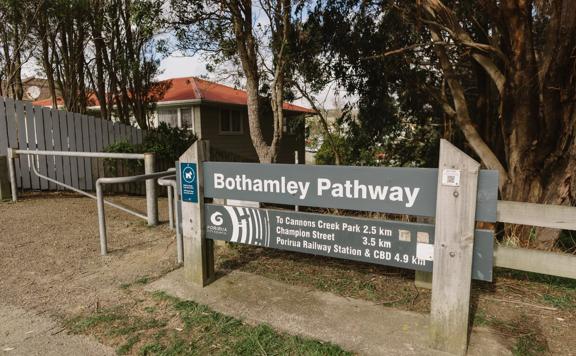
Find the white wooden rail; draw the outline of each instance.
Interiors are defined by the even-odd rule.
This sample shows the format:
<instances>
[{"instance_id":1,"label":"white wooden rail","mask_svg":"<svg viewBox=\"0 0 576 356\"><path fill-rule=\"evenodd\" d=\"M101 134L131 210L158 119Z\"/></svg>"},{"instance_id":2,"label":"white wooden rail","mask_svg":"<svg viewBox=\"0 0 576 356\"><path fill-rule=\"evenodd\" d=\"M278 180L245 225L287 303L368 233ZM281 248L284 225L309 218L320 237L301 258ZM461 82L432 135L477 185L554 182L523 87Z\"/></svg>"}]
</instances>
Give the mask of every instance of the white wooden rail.
<instances>
[{"instance_id":1,"label":"white wooden rail","mask_svg":"<svg viewBox=\"0 0 576 356\"><path fill-rule=\"evenodd\" d=\"M566 254L551 252L528 249L498 246L494 250L495 260L495 266L500 267L567 278L576 279L576 256ZM572 230L576 230L576 207L528 203L505 201L498 201L497 210L497 221L507 223L542 227Z\"/></svg>"}]
</instances>

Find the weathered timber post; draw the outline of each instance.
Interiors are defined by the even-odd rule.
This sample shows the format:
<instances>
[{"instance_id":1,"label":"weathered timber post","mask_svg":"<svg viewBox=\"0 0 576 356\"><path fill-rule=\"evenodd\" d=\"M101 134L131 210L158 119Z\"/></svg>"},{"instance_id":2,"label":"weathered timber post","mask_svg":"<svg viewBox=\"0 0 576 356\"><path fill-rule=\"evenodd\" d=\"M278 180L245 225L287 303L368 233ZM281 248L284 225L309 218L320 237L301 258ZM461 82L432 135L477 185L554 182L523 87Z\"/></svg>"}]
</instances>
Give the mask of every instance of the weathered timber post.
<instances>
[{"instance_id":1,"label":"weathered timber post","mask_svg":"<svg viewBox=\"0 0 576 356\"><path fill-rule=\"evenodd\" d=\"M441 140L436 209L434 255L432 290L430 334L432 347L453 354L464 355L467 349L470 293L471 285L476 202L478 176L480 164L445 140Z\"/></svg>"},{"instance_id":2,"label":"weathered timber post","mask_svg":"<svg viewBox=\"0 0 576 356\"><path fill-rule=\"evenodd\" d=\"M214 280L214 248L213 241L205 239L205 229L204 216L205 212L203 187L204 189L202 162L209 160L209 142L204 140L197 140L180 158L179 168L181 193L183 238L184 246L184 267L186 279L197 285L206 286Z\"/></svg>"},{"instance_id":3,"label":"weathered timber post","mask_svg":"<svg viewBox=\"0 0 576 356\"><path fill-rule=\"evenodd\" d=\"M149 179L145 181L146 191L147 215L147 221L149 226L153 226L158 225L158 200L156 186L156 179ZM154 153L144 153L144 166L145 174L151 174L155 172L155 166L156 162Z\"/></svg>"}]
</instances>

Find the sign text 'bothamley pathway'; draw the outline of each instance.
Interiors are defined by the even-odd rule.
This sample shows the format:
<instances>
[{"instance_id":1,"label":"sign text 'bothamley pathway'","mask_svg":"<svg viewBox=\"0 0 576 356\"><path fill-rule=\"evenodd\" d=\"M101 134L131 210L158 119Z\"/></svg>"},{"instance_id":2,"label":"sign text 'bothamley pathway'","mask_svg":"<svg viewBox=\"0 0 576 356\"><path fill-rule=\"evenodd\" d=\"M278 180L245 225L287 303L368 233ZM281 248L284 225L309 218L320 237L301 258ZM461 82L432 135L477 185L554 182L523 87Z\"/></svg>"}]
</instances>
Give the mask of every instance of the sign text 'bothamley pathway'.
<instances>
[{"instance_id":1,"label":"sign text 'bothamley pathway'","mask_svg":"<svg viewBox=\"0 0 576 356\"><path fill-rule=\"evenodd\" d=\"M418 187L394 186L363 184L357 179L351 181L346 179L344 183L334 182L327 178L317 178L315 192L310 192L311 182L305 181L287 180L285 176L282 176L278 179L267 179L253 178L244 174L231 177L227 177L221 173L215 173L213 177L214 189L221 189L265 193L288 194L293 195L302 200L307 199L309 192L320 197L325 196L330 196L334 198L363 199L397 202L404 203L405 207L409 208L413 206L420 190Z\"/></svg>"},{"instance_id":2,"label":"sign text 'bothamley pathway'","mask_svg":"<svg viewBox=\"0 0 576 356\"><path fill-rule=\"evenodd\" d=\"M368 211L435 217L438 169L414 168L398 168L334 166L312 166L300 165L203 162L205 191L205 197L213 197L284 204ZM477 220L493 222L496 220L496 208L498 177L495 171L479 171L476 217Z\"/></svg>"}]
</instances>

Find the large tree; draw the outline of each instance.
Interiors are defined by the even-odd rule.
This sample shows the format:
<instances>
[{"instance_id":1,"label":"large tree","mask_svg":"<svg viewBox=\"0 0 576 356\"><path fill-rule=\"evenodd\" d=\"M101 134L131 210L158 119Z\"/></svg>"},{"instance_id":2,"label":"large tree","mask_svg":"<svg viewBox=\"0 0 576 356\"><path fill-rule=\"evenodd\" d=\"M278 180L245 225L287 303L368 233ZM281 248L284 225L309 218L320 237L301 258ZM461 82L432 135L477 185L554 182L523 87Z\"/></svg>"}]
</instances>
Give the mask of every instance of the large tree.
<instances>
[{"instance_id":1,"label":"large tree","mask_svg":"<svg viewBox=\"0 0 576 356\"><path fill-rule=\"evenodd\" d=\"M541 1L515 0L462 2L449 0L422 0L414 2L386 0L373 2L329 0L319 2L313 17L327 35L328 52L339 59L335 68L342 83L351 91L358 94L366 109L379 107L370 103L387 98L398 98L401 110L434 107L444 111L446 133L453 124L459 129L453 137L480 160L484 166L499 171L501 196L506 200L573 205L576 201L576 65L576 3L570 0ZM541 229L536 232L540 247L550 247L558 235L557 231ZM383 45L363 46L377 36L384 36ZM368 93L358 86L359 82L373 85ZM363 116L370 122L378 123L377 114ZM387 69L385 73L375 73L371 68ZM401 116L391 117L399 121Z\"/></svg>"},{"instance_id":2,"label":"large tree","mask_svg":"<svg viewBox=\"0 0 576 356\"><path fill-rule=\"evenodd\" d=\"M290 0L261 0L258 7L259 19L255 11L256 5L250 0L199 1L195 0L172 0L172 10L181 50L209 54L216 63L226 62L239 68L244 80L248 97L247 103L248 111L249 130L253 145L261 162L273 162L277 159L283 135L284 119L283 105L286 95L291 69L291 38L294 26L294 9ZM266 104L270 105L274 118L272 139L267 140L262 128L262 113ZM267 97L267 104L262 99L263 95Z\"/></svg>"}]
</instances>

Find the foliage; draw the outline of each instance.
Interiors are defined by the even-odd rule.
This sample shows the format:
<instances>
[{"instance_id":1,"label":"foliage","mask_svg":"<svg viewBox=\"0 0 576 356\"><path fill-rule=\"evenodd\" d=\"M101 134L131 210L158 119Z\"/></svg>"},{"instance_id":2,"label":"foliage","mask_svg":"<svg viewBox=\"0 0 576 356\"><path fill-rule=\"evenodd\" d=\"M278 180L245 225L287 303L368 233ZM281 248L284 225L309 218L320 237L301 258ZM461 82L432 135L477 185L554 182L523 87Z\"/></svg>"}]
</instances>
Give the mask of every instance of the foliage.
<instances>
[{"instance_id":1,"label":"foliage","mask_svg":"<svg viewBox=\"0 0 576 356\"><path fill-rule=\"evenodd\" d=\"M184 128L172 127L163 122L158 127L147 131L140 149L141 152L152 152L156 153L159 160L164 160L170 162L176 161L196 140L196 136L192 131L185 127Z\"/></svg>"},{"instance_id":2,"label":"foliage","mask_svg":"<svg viewBox=\"0 0 576 356\"><path fill-rule=\"evenodd\" d=\"M184 128L171 127L165 123L161 123L157 128L152 128L147 130L143 140L142 144L133 144L125 140L119 141L110 145L105 148L105 152L124 153L145 153L150 152L156 154L156 159L160 161L171 163L175 162L196 140L196 136L191 130ZM127 163L133 172L137 167L141 166L142 162L138 160L131 160ZM115 164L113 160L106 159L107 169L114 170Z\"/></svg>"}]
</instances>

